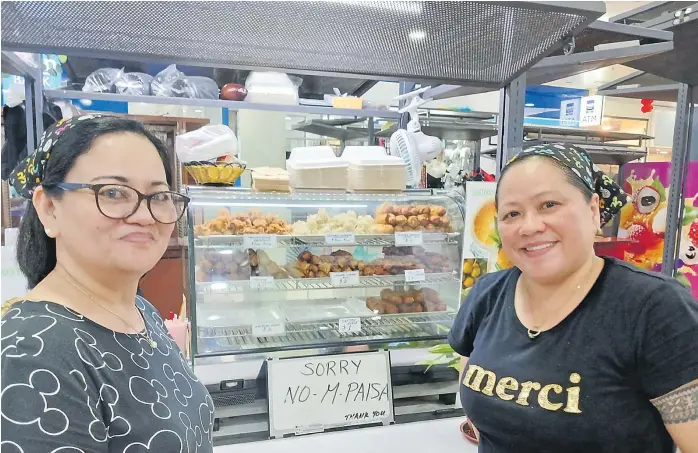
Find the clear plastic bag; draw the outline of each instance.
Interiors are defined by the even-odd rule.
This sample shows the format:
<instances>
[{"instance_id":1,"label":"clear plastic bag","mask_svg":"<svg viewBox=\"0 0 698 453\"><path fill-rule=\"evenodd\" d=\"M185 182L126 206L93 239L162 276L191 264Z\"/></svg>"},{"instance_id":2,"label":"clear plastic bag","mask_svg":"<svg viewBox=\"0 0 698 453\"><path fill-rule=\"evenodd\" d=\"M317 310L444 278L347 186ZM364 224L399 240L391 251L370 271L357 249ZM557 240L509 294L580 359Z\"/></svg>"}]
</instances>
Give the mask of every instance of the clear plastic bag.
<instances>
[{"instance_id":1,"label":"clear plastic bag","mask_svg":"<svg viewBox=\"0 0 698 453\"><path fill-rule=\"evenodd\" d=\"M119 79L124 74L123 69L109 68L102 68L95 71L88 76L82 89L83 92L98 93L110 93L114 92L114 87L115 81Z\"/></svg>"},{"instance_id":2,"label":"clear plastic bag","mask_svg":"<svg viewBox=\"0 0 698 453\"><path fill-rule=\"evenodd\" d=\"M227 126L219 124L217 125L208 125L204 126L199 129L176 136L175 149L178 157L182 163L197 161L209 161L225 155L237 155L237 138L232 130Z\"/></svg>"},{"instance_id":3,"label":"clear plastic bag","mask_svg":"<svg viewBox=\"0 0 698 453\"><path fill-rule=\"evenodd\" d=\"M251 72L246 80L245 86L248 91L248 94L245 100L254 103L268 103L288 105L293 105L298 104L299 95L298 94L298 86L286 73L266 72ZM294 76L295 82L302 83L302 79Z\"/></svg>"},{"instance_id":4,"label":"clear plastic bag","mask_svg":"<svg viewBox=\"0 0 698 453\"><path fill-rule=\"evenodd\" d=\"M148 74L135 72L133 73L123 73L114 83L116 93L130 95L151 95L151 84L153 77Z\"/></svg>"},{"instance_id":5,"label":"clear plastic bag","mask_svg":"<svg viewBox=\"0 0 698 453\"><path fill-rule=\"evenodd\" d=\"M193 97L191 94L191 89L186 80L186 75L177 69L176 65L172 64L156 75L151 84L151 91L153 95L167 97Z\"/></svg>"},{"instance_id":6,"label":"clear plastic bag","mask_svg":"<svg viewBox=\"0 0 698 453\"><path fill-rule=\"evenodd\" d=\"M193 95L192 97L200 99L219 99L220 90L216 82L208 77L194 76L187 76L186 79L190 87L190 91Z\"/></svg>"}]
</instances>

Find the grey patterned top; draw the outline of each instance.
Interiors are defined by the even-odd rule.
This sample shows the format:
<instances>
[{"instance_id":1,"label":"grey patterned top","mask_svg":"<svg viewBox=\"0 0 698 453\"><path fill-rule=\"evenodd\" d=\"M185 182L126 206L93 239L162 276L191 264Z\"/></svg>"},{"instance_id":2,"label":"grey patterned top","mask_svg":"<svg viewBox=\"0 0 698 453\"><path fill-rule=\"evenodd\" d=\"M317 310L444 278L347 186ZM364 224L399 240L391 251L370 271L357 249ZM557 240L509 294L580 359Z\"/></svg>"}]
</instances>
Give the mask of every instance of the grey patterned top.
<instances>
[{"instance_id":1,"label":"grey patterned top","mask_svg":"<svg viewBox=\"0 0 698 453\"><path fill-rule=\"evenodd\" d=\"M135 303L143 313L150 336L158 343L155 348L139 336L114 332L56 303L26 301L17 303L2 317L1 368L2 377L1 410L1 453L212 453L213 402L205 387L192 372L184 356L164 326L163 320L151 304L139 297Z\"/></svg>"}]
</instances>

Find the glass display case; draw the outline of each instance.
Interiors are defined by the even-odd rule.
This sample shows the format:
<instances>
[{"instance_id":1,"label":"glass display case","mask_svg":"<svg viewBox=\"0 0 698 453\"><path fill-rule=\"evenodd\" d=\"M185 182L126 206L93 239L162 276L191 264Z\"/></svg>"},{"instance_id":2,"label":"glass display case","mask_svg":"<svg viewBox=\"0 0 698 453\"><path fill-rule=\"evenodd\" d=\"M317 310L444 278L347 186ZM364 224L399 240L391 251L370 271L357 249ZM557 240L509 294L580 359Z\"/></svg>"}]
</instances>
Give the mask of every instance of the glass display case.
<instances>
[{"instance_id":1,"label":"glass display case","mask_svg":"<svg viewBox=\"0 0 698 453\"><path fill-rule=\"evenodd\" d=\"M456 192L408 191L397 194L291 194L259 193L241 189L190 186L186 189L191 201L188 212L190 297L189 310L192 326L192 354L196 357L381 343L388 345L399 342L444 339L459 306L462 285L464 201Z\"/></svg>"}]
</instances>

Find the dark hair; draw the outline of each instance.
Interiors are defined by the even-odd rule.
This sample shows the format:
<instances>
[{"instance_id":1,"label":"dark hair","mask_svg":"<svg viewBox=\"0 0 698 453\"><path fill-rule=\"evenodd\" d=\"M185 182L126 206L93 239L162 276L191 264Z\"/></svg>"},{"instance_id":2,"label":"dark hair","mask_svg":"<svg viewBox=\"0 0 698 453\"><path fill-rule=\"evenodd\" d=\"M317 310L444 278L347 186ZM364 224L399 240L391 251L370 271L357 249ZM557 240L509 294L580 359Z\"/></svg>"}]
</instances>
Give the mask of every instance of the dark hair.
<instances>
[{"instance_id":1,"label":"dark hair","mask_svg":"<svg viewBox=\"0 0 698 453\"><path fill-rule=\"evenodd\" d=\"M495 207L498 207L499 192L503 178L510 170L521 162L534 157L540 157L551 163L563 172L567 181L581 192L588 203L591 199L594 193L579 176L578 176L567 166L555 159L539 154L532 154L518 158L503 169L499 176L495 194Z\"/></svg>"},{"instance_id":2,"label":"dark hair","mask_svg":"<svg viewBox=\"0 0 698 453\"><path fill-rule=\"evenodd\" d=\"M42 177L42 184L48 186L63 182L68 172L72 169L77 158L87 152L98 137L114 133L132 133L145 137L154 145L164 165L167 183L171 186L172 178L167 149L160 139L145 129L142 123L128 119L110 116L103 116L74 123L72 127L66 130L54 144ZM28 280L28 287L33 288L56 267L56 240L47 236L33 204L30 199L21 222L18 235L16 252L19 267ZM60 198L63 192L59 189L46 189L47 194L53 198Z\"/></svg>"}]
</instances>

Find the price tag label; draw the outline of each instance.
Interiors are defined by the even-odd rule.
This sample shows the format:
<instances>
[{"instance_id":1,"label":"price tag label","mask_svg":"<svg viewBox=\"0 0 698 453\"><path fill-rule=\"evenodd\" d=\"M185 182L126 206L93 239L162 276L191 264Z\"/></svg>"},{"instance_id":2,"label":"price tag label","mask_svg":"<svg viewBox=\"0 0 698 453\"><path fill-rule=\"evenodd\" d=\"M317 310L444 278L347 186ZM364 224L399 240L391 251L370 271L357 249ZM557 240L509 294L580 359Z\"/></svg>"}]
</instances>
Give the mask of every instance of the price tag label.
<instances>
[{"instance_id":1,"label":"price tag label","mask_svg":"<svg viewBox=\"0 0 698 453\"><path fill-rule=\"evenodd\" d=\"M395 232L395 246L417 246L423 244L423 235L421 231L417 231L413 232Z\"/></svg>"},{"instance_id":2,"label":"price tag label","mask_svg":"<svg viewBox=\"0 0 698 453\"><path fill-rule=\"evenodd\" d=\"M425 273L424 269L416 269L412 270L405 270L405 281L408 282L420 282L425 280Z\"/></svg>"},{"instance_id":3,"label":"price tag label","mask_svg":"<svg viewBox=\"0 0 698 453\"><path fill-rule=\"evenodd\" d=\"M355 233L333 233L325 235L325 245L351 245L356 243Z\"/></svg>"},{"instance_id":4,"label":"price tag label","mask_svg":"<svg viewBox=\"0 0 698 453\"><path fill-rule=\"evenodd\" d=\"M285 324L282 322L275 322L275 323L253 324L252 329L253 335L257 337L275 336L284 335L285 333Z\"/></svg>"},{"instance_id":5,"label":"price tag label","mask_svg":"<svg viewBox=\"0 0 698 453\"><path fill-rule=\"evenodd\" d=\"M339 333L355 333L361 331L361 319L356 317L354 318L339 318Z\"/></svg>"},{"instance_id":6,"label":"price tag label","mask_svg":"<svg viewBox=\"0 0 698 453\"><path fill-rule=\"evenodd\" d=\"M330 272L331 285L336 287L351 286L359 286L359 271L350 271L348 272Z\"/></svg>"},{"instance_id":7,"label":"price tag label","mask_svg":"<svg viewBox=\"0 0 698 453\"><path fill-rule=\"evenodd\" d=\"M250 234L243 236L243 247L250 249L271 249L277 247L277 235L261 234Z\"/></svg>"},{"instance_id":8,"label":"price tag label","mask_svg":"<svg viewBox=\"0 0 698 453\"><path fill-rule=\"evenodd\" d=\"M274 279L272 276L250 276L250 289L256 290L267 289L273 287L273 283Z\"/></svg>"}]
</instances>

